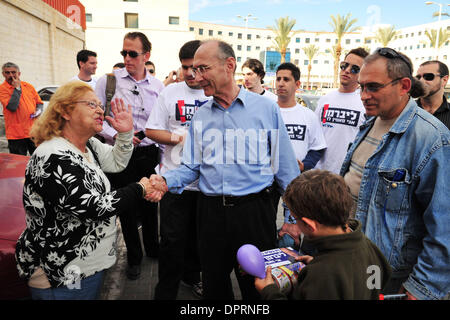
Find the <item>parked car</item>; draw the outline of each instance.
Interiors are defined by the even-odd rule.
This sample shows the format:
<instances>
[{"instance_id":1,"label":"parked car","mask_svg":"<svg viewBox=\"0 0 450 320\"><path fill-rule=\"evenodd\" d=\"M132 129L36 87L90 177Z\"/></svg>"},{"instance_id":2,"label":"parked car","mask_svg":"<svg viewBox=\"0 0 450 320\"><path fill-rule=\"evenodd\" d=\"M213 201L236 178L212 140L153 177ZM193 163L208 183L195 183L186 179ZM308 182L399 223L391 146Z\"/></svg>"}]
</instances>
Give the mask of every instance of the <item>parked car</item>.
<instances>
[{"instance_id":1,"label":"parked car","mask_svg":"<svg viewBox=\"0 0 450 320\"><path fill-rule=\"evenodd\" d=\"M45 111L46 106L47 107L51 97L59 87L58 85L47 85L45 86L39 87L37 90L37 92L43 102L43 107Z\"/></svg>"},{"instance_id":2,"label":"parked car","mask_svg":"<svg viewBox=\"0 0 450 320\"><path fill-rule=\"evenodd\" d=\"M0 300L11 299L27 299L31 297L26 281L20 278L16 267L15 252L16 242L26 226L25 213L22 200L25 170L30 156L26 156L4 153L0 153Z\"/></svg>"},{"instance_id":3,"label":"parked car","mask_svg":"<svg viewBox=\"0 0 450 320\"><path fill-rule=\"evenodd\" d=\"M303 94L297 94L296 97L298 103L303 105L303 106L307 107L313 111L317 108L318 101L320 98L320 96Z\"/></svg>"}]
</instances>

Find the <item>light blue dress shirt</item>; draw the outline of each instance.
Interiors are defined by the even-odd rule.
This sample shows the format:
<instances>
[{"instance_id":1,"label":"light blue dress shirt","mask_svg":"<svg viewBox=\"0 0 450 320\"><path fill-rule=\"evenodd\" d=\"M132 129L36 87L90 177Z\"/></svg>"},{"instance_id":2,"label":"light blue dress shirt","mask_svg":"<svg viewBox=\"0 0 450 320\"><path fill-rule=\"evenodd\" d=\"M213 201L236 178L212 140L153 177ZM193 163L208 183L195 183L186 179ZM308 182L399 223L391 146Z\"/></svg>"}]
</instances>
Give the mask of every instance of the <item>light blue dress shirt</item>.
<instances>
[{"instance_id":1,"label":"light blue dress shirt","mask_svg":"<svg viewBox=\"0 0 450 320\"><path fill-rule=\"evenodd\" d=\"M181 166L164 174L170 192L181 193L185 187L198 178L200 191L208 196L225 195L241 196L258 192L271 185L275 178L283 193L289 183L300 174L296 158L278 106L274 101L248 91L241 89L237 97L226 110L213 99L200 108L193 117L184 148Z\"/></svg>"}]
</instances>

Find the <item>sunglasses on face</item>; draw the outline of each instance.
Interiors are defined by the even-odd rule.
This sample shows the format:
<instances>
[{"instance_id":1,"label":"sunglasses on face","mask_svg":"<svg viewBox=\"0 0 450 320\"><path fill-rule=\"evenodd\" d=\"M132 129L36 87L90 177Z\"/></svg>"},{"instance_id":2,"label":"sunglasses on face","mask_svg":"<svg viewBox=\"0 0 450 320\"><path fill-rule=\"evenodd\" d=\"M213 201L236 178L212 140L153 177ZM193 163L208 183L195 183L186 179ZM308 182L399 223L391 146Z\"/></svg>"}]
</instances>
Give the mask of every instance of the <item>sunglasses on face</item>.
<instances>
[{"instance_id":1,"label":"sunglasses on face","mask_svg":"<svg viewBox=\"0 0 450 320\"><path fill-rule=\"evenodd\" d=\"M388 59L399 59L403 61L408 67L411 75L412 75L412 67L410 63L404 56L400 54L396 51L390 48L384 47L386 48L380 48L376 49L376 53Z\"/></svg>"},{"instance_id":2,"label":"sunglasses on face","mask_svg":"<svg viewBox=\"0 0 450 320\"><path fill-rule=\"evenodd\" d=\"M350 71L353 74L358 74L360 71L360 67L356 65L351 64L347 62L341 62L340 67L341 70L344 71L350 66L351 66Z\"/></svg>"},{"instance_id":3,"label":"sunglasses on face","mask_svg":"<svg viewBox=\"0 0 450 320\"><path fill-rule=\"evenodd\" d=\"M416 77L419 81L423 77L424 80L429 81L433 81L435 78L435 76L442 77L440 74L426 73L422 74L424 75L417 74L419 75L416 75Z\"/></svg>"},{"instance_id":4,"label":"sunglasses on face","mask_svg":"<svg viewBox=\"0 0 450 320\"><path fill-rule=\"evenodd\" d=\"M368 93L375 93L382 89L383 88L387 87L387 86L395 83L404 78L405 77L399 77L385 84L375 83L359 84L360 86L360 91L361 95L365 90Z\"/></svg>"},{"instance_id":5,"label":"sunglasses on face","mask_svg":"<svg viewBox=\"0 0 450 320\"><path fill-rule=\"evenodd\" d=\"M155 71L152 69L148 69L149 73L153 74Z\"/></svg>"},{"instance_id":6,"label":"sunglasses on face","mask_svg":"<svg viewBox=\"0 0 450 320\"><path fill-rule=\"evenodd\" d=\"M136 58L137 56L145 54L146 53L139 53L135 51L131 51L123 50L119 53L125 58L128 54L131 58Z\"/></svg>"}]
</instances>

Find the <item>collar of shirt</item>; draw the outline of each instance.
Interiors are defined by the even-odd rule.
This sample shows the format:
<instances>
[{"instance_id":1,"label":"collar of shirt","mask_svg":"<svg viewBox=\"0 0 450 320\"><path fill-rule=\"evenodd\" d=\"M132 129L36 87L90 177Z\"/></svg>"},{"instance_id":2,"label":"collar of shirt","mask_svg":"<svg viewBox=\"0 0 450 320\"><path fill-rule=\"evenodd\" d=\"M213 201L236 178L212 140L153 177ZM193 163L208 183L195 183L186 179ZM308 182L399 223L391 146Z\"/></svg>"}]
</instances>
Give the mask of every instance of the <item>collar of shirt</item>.
<instances>
[{"instance_id":1,"label":"collar of shirt","mask_svg":"<svg viewBox=\"0 0 450 320\"><path fill-rule=\"evenodd\" d=\"M244 89L240 88L240 90L237 96L233 102L231 103L229 108L226 109L230 110L235 104L241 105L245 108L248 100L247 94L248 96L248 91L247 91ZM222 110L227 110L217 102L215 98L213 98L210 107L216 107Z\"/></svg>"}]
</instances>

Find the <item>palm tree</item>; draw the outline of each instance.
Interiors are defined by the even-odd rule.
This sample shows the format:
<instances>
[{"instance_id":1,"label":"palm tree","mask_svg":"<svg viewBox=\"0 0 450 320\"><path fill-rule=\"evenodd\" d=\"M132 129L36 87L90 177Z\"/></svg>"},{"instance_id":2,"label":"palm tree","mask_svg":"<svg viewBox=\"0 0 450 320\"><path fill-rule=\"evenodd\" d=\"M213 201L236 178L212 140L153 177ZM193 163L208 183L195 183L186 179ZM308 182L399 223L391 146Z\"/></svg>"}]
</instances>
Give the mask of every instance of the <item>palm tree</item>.
<instances>
[{"instance_id":1,"label":"palm tree","mask_svg":"<svg viewBox=\"0 0 450 320\"><path fill-rule=\"evenodd\" d=\"M285 18L281 17L275 21L276 23L274 27L269 26L268 29L270 29L274 32L276 36L274 40L276 44L276 48L279 53L280 51L281 57L281 63L284 63L286 61L285 58L288 46L291 40L291 31L293 36L295 34L292 30L296 23L296 20L294 19L291 20L287 15Z\"/></svg>"},{"instance_id":2,"label":"palm tree","mask_svg":"<svg viewBox=\"0 0 450 320\"><path fill-rule=\"evenodd\" d=\"M376 33L375 38L378 42L380 42L383 47L387 47L388 45L391 41L397 34L397 31L395 31L395 27L394 26L390 26L390 27L383 28L379 28Z\"/></svg>"},{"instance_id":3,"label":"palm tree","mask_svg":"<svg viewBox=\"0 0 450 320\"><path fill-rule=\"evenodd\" d=\"M359 27L352 27L357 21L357 19L351 19L351 13L349 13L344 17L338 14L336 17L332 15L330 24L333 28L333 32L336 34L337 38L336 53L334 63L334 87L337 87L338 70L340 58L342 52L342 48L341 43L343 36L347 33L353 32L359 29Z\"/></svg>"},{"instance_id":4,"label":"palm tree","mask_svg":"<svg viewBox=\"0 0 450 320\"><path fill-rule=\"evenodd\" d=\"M310 45L307 47L302 48L309 61L308 66L307 85L307 90L310 86L310 75L312 67L312 61L319 51L319 47L317 47L314 45Z\"/></svg>"},{"instance_id":5,"label":"palm tree","mask_svg":"<svg viewBox=\"0 0 450 320\"><path fill-rule=\"evenodd\" d=\"M440 28L439 31L439 42L437 47L438 49L442 47L450 38L450 33L448 30ZM436 47L437 35L437 30L433 29L431 30L426 30L425 33L429 40L431 49Z\"/></svg>"}]
</instances>

